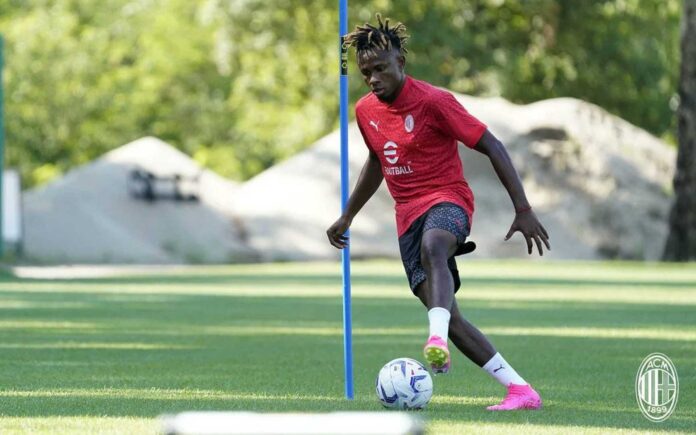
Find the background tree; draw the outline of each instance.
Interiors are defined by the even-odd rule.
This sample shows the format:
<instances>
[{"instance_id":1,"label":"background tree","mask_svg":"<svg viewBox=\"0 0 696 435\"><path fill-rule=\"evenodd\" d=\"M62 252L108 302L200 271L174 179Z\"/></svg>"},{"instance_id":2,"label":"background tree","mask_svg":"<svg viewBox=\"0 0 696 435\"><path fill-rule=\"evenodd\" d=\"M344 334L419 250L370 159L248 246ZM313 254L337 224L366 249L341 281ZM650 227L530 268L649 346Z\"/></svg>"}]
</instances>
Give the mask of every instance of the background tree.
<instances>
[{"instance_id":1,"label":"background tree","mask_svg":"<svg viewBox=\"0 0 696 435\"><path fill-rule=\"evenodd\" d=\"M696 259L696 0L684 0L684 9L681 42L682 59L681 64L681 77L679 87L680 104L678 111L678 131L679 145L677 161L677 170L674 180L675 200L670 217L670 232L666 245L664 256L666 260L686 261Z\"/></svg>"},{"instance_id":2,"label":"background tree","mask_svg":"<svg viewBox=\"0 0 696 435\"><path fill-rule=\"evenodd\" d=\"M228 177L242 181L297 152L337 127L337 3L323 0L274 0L272 8L263 0L0 0L0 29L6 40L5 96L7 164L20 169L26 187L39 185L122 144L145 135L155 135L188 153L204 165ZM350 26L374 19L375 11L406 23L412 36L406 71L417 77L459 92L483 96L503 96L519 104L559 96L582 97L657 135L673 141L675 91L678 78L680 0L607 0L585 1L555 0L368 0L351 4ZM356 68L350 67L352 102L366 92Z\"/></svg>"}]
</instances>

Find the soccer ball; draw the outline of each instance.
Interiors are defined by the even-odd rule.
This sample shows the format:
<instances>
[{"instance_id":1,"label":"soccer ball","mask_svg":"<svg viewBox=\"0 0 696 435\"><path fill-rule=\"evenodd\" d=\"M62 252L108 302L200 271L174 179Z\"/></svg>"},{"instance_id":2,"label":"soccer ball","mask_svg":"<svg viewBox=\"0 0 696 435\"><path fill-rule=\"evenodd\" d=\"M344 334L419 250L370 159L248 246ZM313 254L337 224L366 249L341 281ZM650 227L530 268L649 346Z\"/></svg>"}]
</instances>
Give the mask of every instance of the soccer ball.
<instances>
[{"instance_id":1,"label":"soccer ball","mask_svg":"<svg viewBox=\"0 0 696 435\"><path fill-rule=\"evenodd\" d=\"M384 365L378 375L376 382L376 394L384 407L394 409L423 409L428 403L432 397L433 385L432 379L426 368L418 361L408 358L397 358Z\"/></svg>"}]
</instances>

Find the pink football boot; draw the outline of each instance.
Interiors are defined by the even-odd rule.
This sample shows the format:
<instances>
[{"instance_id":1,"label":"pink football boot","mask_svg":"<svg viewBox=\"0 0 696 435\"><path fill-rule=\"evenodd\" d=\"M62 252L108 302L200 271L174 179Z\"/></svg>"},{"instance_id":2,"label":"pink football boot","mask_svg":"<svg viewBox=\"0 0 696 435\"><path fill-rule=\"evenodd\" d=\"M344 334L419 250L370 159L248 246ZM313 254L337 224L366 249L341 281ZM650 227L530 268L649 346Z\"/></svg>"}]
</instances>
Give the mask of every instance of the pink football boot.
<instances>
[{"instance_id":1,"label":"pink football boot","mask_svg":"<svg viewBox=\"0 0 696 435\"><path fill-rule=\"evenodd\" d=\"M542 408L542 401L538 393L529 385L517 385L511 383L508 387L508 392L506 396L500 404L487 407L487 410L492 411L522 410L523 409L536 410Z\"/></svg>"},{"instance_id":2,"label":"pink football boot","mask_svg":"<svg viewBox=\"0 0 696 435\"><path fill-rule=\"evenodd\" d=\"M450 354L447 346L447 342L437 335L433 335L428 340L423 350L426 361L429 363L434 374L445 374L449 371L450 365Z\"/></svg>"}]
</instances>

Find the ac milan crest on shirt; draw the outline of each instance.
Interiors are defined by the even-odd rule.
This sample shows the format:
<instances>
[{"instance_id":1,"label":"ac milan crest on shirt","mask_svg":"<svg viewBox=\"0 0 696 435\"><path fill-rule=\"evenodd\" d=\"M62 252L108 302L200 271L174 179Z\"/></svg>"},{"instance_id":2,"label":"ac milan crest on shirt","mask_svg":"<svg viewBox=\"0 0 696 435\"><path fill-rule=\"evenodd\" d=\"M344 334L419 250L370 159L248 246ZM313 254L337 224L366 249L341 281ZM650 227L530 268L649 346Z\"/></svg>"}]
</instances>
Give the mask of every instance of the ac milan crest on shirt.
<instances>
[{"instance_id":1,"label":"ac milan crest on shirt","mask_svg":"<svg viewBox=\"0 0 696 435\"><path fill-rule=\"evenodd\" d=\"M410 114L408 114L405 119L404 122L404 127L406 131L406 132L410 133L413 131L414 127L414 117Z\"/></svg>"}]
</instances>

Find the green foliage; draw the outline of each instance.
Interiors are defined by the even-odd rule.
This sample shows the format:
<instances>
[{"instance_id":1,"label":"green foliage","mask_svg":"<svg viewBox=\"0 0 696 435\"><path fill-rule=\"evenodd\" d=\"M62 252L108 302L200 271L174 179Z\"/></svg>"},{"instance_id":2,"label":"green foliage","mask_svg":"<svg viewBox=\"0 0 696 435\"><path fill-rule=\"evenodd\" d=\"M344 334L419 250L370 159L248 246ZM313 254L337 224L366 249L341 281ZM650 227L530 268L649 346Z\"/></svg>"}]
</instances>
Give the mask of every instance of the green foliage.
<instances>
[{"instance_id":1,"label":"green foliage","mask_svg":"<svg viewBox=\"0 0 696 435\"><path fill-rule=\"evenodd\" d=\"M230 178L246 179L303 148L337 126L337 3L314 0L276 0L271 7L263 0L60 0L0 0L0 30L6 38L5 60L7 164L19 168L28 186L40 184L119 145L145 135L155 135L181 148L202 163ZM583 2L564 0L439 0L429 1L373 0L351 4L350 26L372 19L377 10L407 24L412 36L407 68L411 75L454 90L479 95L500 95L521 103L559 95L587 99L662 137L671 137L674 124L671 105L678 73L679 0L610 0ZM351 93L353 103L366 90L354 66L351 70Z\"/></svg>"},{"instance_id":2,"label":"green foliage","mask_svg":"<svg viewBox=\"0 0 696 435\"><path fill-rule=\"evenodd\" d=\"M527 101L558 96L571 96L593 102L658 135L664 135L675 127L670 101L675 95L678 77L678 42L680 9L678 0L660 1L623 0L619 1L587 2L585 7L576 8L578 2L560 2L533 18L535 36L538 40L510 66L509 78L518 77L517 83L503 87L503 94L515 100Z\"/></svg>"},{"instance_id":3,"label":"green foliage","mask_svg":"<svg viewBox=\"0 0 696 435\"><path fill-rule=\"evenodd\" d=\"M525 103L553 97L570 96L590 101L659 136L670 137L675 125L670 102L674 98L678 76L680 0L609 0L586 2L566 0L540 0L436 1L433 7L418 3L411 8L406 0L389 2L390 10L399 11L398 18L408 23L412 36L409 66L411 74L457 91L479 95L501 95L516 102Z\"/></svg>"},{"instance_id":4,"label":"green foliage","mask_svg":"<svg viewBox=\"0 0 696 435\"><path fill-rule=\"evenodd\" d=\"M291 155L331 129L337 122L337 38L335 12L323 1L278 0L270 7L266 0L242 0L221 3L210 2L218 28L217 50L224 69L230 71L231 85L227 100L229 107L236 109L235 128L242 136L233 151L244 177L255 174L281 159Z\"/></svg>"},{"instance_id":5,"label":"green foliage","mask_svg":"<svg viewBox=\"0 0 696 435\"><path fill-rule=\"evenodd\" d=\"M155 135L179 145L190 153L202 145L231 141L227 120L230 114L224 100L230 82L219 74L209 53L213 50L212 30L196 20L197 8L186 1L174 0L166 2L82 1L74 0L37 5L21 17L17 17L3 26L8 42L6 63L8 164L19 167L30 185L44 180L47 165L58 171L89 161L114 147L147 134Z\"/></svg>"}]
</instances>

